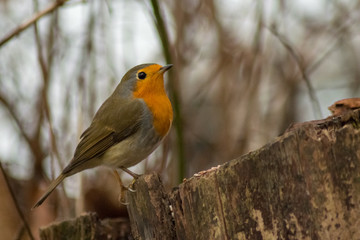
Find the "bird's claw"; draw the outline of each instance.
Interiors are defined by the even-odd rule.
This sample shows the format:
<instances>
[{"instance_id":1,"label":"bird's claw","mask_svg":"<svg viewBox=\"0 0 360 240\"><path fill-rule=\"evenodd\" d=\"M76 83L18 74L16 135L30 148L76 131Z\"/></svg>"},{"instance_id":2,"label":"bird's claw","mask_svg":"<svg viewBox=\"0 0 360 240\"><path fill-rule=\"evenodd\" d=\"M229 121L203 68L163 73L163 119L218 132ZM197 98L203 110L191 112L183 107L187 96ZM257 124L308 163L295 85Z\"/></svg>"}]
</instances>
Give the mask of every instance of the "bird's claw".
<instances>
[{"instance_id":1,"label":"bird's claw","mask_svg":"<svg viewBox=\"0 0 360 240\"><path fill-rule=\"evenodd\" d=\"M126 201L125 197L121 196L123 195L121 193L118 200L119 202L119 203L126 206L129 205L129 202Z\"/></svg>"},{"instance_id":2,"label":"bird's claw","mask_svg":"<svg viewBox=\"0 0 360 240\"><path fill-rule=\"evenodd\" d=\"M126 206L127 205L129 205L129 202L127 202L126 197L126 191L129 189L122 185L119 187L121 188L120 191L119 200L120 204L122 204Z\"/></svg>"},{"instance_id":3,"label":"bird's claw","mask_svg":"<svg viewBox=\"0 0 360 240\"><path fill-rule=\"evenodd\" d=\"M136 181L135 177L133 180L129 185L127 189L131 192L135 193L137 191L134 187L133 189L134 184Z\"/></svg>"},{"instance_id":4,"label":"bird's claw","mask_svg":"<svg viewBox=\"0 0 360 240\"><path fill-rule=\"evenodd\" d=\"M125 187L122 183L121 179L117 171L115 169L114 172L115 176L118 181L120 188L119 203L125 205L125 206L130 204L126 200L126 196L125 192L128 191L132 192L132 193L136 192L136 190L133 186L137 179L138 177L139 179L140 175L136 174L129 170L125 168L121 167L121 169L122 169L134 178L132 182L130 183L128 187Z\"/></svg>"},{"instance_id":5,"label":"bird's claw","mask_svg":"<svg viewBox=\"0 0 360 240\"><path fill-rule=\"evenodd\" d=\"M133 193L134 193L138 190L131 188L129 185L128 190L129 191Z\"/></svg>"}]
</instances>

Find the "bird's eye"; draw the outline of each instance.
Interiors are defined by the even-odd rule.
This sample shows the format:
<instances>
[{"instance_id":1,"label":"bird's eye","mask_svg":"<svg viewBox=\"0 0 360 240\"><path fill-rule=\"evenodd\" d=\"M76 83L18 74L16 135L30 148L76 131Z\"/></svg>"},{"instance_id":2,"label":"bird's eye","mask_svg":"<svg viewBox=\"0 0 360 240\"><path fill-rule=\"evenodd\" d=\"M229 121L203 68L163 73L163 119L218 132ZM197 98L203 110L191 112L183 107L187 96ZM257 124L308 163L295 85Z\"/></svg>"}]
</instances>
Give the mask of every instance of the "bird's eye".
<instances>
[{"instance_id":1,"label":"bird's eye","mask_svg":"<svg viewBox=\"0 0 360 240\"><path fill-rule=\"evenodd\" d=\"M142 72L138 73L138 78L141 79L145 79L146 77L146 73L145 72Z\"/></svg>"}]
</instances>

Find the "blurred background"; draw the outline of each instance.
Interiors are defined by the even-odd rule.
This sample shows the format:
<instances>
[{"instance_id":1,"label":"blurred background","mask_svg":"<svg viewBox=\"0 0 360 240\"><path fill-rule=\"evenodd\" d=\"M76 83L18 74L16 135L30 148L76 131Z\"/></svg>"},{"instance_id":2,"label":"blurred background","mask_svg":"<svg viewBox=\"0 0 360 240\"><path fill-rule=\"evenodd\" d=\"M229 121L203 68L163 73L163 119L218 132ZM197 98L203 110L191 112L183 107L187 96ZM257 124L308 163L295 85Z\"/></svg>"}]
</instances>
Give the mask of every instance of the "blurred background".
<instances>
[{"instance_id":1,"label":"blurred background","mask_svg":"<svg viewBox=\"0 0 360 240\"><path fill-rule=\"evenodd\" d=\"M38 238L38 228L53 221L76 216L85 211L97 211L101 217L126 217L126 209L118 203L119 188L110 170L101 168L87 171L69 178L40 208L31 213L30 208L45 190L50 180L55 177L72 157L80 135L86 129L99 106L112 92L128 69L138 64L152 62L161 64L172 63L175 67L166 75L166 83L175 113L175 120L171 132L164 143L147 160L130 169L138 173L158 172L169 190L195 173L224 163L258 148L282 134L291 123L324 118L331 114L326 108L339 99L359 96L360 82L360 1L348 0L256 0L134 0L70 1L41 17L36 23L0 45L0 159L3 170L0 174L0 232L5 239L29 239L16 206L23 212L35 238ZM27 22L41 10L53 5L55 1L45 0L0 0L0 41L21 24ZM5 179L4 172L14 193L12 198ZM128 184L131 180L128 175L122 173L122 178Z\"/></svg>"}]
</instances>

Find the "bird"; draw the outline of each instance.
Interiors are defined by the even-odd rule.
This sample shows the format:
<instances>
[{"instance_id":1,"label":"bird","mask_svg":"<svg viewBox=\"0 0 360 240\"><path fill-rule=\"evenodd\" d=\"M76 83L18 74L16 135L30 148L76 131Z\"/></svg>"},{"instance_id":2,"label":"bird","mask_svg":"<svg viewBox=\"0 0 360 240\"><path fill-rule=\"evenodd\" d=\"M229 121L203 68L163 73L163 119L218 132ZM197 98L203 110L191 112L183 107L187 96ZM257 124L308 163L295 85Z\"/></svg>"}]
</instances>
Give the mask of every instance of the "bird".
<instances>
[{"instance_id":1,"label":"bird","mask_svg":"<svg viewBox=\"0 0 360 240\"><path fill-rule=\"evenodd\" d=\"M57 178L51 182L46 191L42 196L35 204L32 209L39 207L61 182L66 178L84 170L96 167L101 165L111 167L117 174L116 169L120 168L131 175L136 179L138 175L127 169L139 163L154 151L159 145L168 133L171 127L173 119L173 112L171 103L165 89L163 74L173 66L172 64L162 66L154 63L140 64L132 68L125 74L112 94L108 97L95 114L90 125L81 135L73 157Z\"/></svg>"}]
</instances>

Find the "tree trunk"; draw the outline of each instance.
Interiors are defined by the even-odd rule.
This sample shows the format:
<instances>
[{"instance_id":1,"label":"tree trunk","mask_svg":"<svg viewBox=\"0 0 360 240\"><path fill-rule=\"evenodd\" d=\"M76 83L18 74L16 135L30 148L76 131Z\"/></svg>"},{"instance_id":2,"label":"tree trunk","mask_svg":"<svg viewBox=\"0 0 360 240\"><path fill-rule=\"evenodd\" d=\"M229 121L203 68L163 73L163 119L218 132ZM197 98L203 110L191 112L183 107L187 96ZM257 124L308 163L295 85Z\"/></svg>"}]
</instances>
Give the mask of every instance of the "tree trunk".
<instances>
[{"instance_id":1,"label":"tree trunk","mask_svg":"<svg viewBox=\"0 0 360 240\"><path fill-rule=\"evenodd\" d=\"M197 174L185 181L169 193L165 192L160 179L157 174L144 175L137 180L134 185L136 192L128 192L127 197L129 202L128 209L130 217L133 239L304 239L354 239L360 237L360 156L359 111L354 111L342 116L296 125L284 134L260 149L225 164ZM41 239L61 239L59 238L45 238Z\"/></svg>"}]
</instances>

